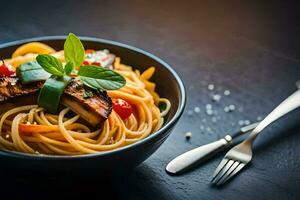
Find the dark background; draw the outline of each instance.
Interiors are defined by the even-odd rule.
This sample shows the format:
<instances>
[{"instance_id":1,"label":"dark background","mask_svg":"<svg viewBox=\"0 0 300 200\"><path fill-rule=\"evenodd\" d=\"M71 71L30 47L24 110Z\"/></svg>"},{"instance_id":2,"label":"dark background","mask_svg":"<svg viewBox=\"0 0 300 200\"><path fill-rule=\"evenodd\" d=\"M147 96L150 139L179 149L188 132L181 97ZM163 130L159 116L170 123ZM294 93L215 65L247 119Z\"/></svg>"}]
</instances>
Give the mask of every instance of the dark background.
<instances>
[{"instance_id":1,"label":"dark background","mask_svg":"<svg viewBox=\"0 0 300 200\"><path fill-rule=\"evenodd\" d=\"M32 198L58 197L58 193L66 198L95 195L98 200L109 194L112 198L129 199L299 199L300 179L300 112L296 111L267 128L256 141L254 159L250 166L232 181L222 188L210 187L209 182L212 174L222 157L218 157L210 162L182 176L172 177L165 173L164 168L171 159L183 152L216 139L230 132L237 130L239 126L238 120L246 120L255 121L258 116L264 116L286 97L296 90L295 83L300 77L299 5L286 1L165 1L161 0L141 1L38 1L28 0L24 1L0 0L0 43L38 36L53 35L63 35L71 32L83 36L90 36L114 40L138 47L157 55L170 64L180 74L186 86L188 97L186 112L169 138L156 153L133 171L120 175L95 176L91 178L68 174L50 177L9 174L1 171L0 182L1 194L11 197ZM218 113L216 124L205 112L205 106L209 102ZM223 94L224 89L229 89L232 95L223 97L219 103L211 102L211 93ZM224 113L223 108L230 104L236 105L236 110L231 113ZM192 130L193 136L189 142L185 141L184 134ZM211 92L207 88L207 84L214 84L215 90ZM196 105L201 109L200 113L191 113Z\"/></svg>"}]
</instances>

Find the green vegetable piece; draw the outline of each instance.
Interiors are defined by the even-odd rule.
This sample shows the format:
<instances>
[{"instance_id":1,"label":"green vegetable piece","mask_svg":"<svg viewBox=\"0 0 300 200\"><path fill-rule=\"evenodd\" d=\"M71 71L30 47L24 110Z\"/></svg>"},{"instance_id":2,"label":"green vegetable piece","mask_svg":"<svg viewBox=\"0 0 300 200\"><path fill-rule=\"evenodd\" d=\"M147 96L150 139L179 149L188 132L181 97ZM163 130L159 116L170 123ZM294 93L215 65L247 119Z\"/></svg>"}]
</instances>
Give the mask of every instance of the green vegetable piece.
<instances>
[{"instance_id":1,"label":"green vegetable piece","mask_svg":"<svg viewBox=\"0 0 300 200\"><path fill-rule=\"evenodd\" d=\"M50 77L51 74L50 74L43 69L36 61L32 61L23 64L18 67L16 72L18 77L22 83L23 84L27 84L33 82L39 81L46 80Z\"/></svg>"},{"instance_id":2,"label":"green vegetable piece","mask_svg":"<svg viewBox=\"0 0 300 200\"><path fill-rule=\"evenodd\" d=\"M126 84L126 80L119 74L111 70L102 67L90 65L91 66L81 66L80 70L78 72L79 77L85 85L89 87L94 89L103 91L104 90L114 90L118 89L122 87Z\"/></svg>"},{"instance_id":3,"label":"green vegetable piece","mask_svg":"<svg viewBox=\"0 0 300 200\"><path fill-rule=\"evenodd\" d=\"M73 63L73 66L78 67L81 65L84 59L84 49L83 45L80 40L75 34L71 33L70 32L64 44L64 55L67 62L69 62Z\"/></svg>"},{"instance_id":4,"label":"green vegetable piece","mask_svg":"<svg viewBox=\"0 0 300 200\"><path fill-rule=\"evenodd\" d=\"M65 65L64 70L67 75L70 75L72 72L74 68L72 63L70 62L69 62Z\"/></svg>"},{"instance_id":5,"label":"green vegetable piece","mask_svg":"<svg viewBox=\"0 0 300 200\"><path fill-rule=\"evenodd\" d=\"M45 83L41 90L40 91L38 99L38 105L44 108L51 113L56 114L59 106L61 95L63 94L64 90L68 84L69 84L72 79L71 77L67 76L60 77L54 76L52 75Z\"/></svg>"},{"instance_id":6,"label":"green vegetable piece","mask_svg":"<svg viewBox=\"0 0 300 200\"><path fill-rule=\"evenodd\" d=\"M63 76L64 74L64 70L62 64L58 59L53 56L45 54L41 54L43 55L38 55L36 59L39 65L41 65L44 70L51 74L58 76Z\"/></svg>"}]
</instances>

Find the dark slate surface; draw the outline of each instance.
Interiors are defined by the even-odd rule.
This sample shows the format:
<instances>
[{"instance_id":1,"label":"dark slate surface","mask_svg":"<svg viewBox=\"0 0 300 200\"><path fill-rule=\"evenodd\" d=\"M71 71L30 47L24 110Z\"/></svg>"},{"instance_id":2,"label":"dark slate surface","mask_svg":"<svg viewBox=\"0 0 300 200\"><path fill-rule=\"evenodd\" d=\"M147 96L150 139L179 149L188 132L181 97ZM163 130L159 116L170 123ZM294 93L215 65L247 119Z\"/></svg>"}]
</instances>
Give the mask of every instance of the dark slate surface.
<instances>
[{"instance_id":1,"label":"dark slate surface","mask_svg":"<svg viewBox=\"0 0 300 200\"><path fill-rule=\"evenodd\" d=\"M1 193L26 198L55 196L58 192L67 197L95 194L99 199L105 194L110 194L112 198L131 199L300 199L300 128L299 124L300 112L296 111L265 130L255 144L255 154L252 164L237 177L223 188L214 188L209 185L210 177L222 156L182 176L172 177L165 173L164 168L170 159L183 152L221 137L226 133L238 130L238 120L256 121L257 116L264 116L281 101L295 90L295 81L300 79L300 60L299 17L298 6L286 1L280 3L276 2L232 1L210 3L203 1L145 1L38 1L29 0L25 1L2 0L0 15L0 43L37 36L66 34L70 32L85 36L93 36L118 41L142 48L160 57L173 66L183 79L187 88L188 100L187 108L182 118L169 138L157 152L133 171L117 177L107 177L97 176L83 180L79 177L66 175L44 179L43 177L33 178L1 172ZM207 88L207 84L215 84L215 93L221 93L226 89L231 90L231 96L222 98L219 104L211 102L210 93ZM218 112L218 120L215 124L205 112L206 103L211 103ZM223 107L232 103L238 109L231 113L224 113ZM185 131L193 131L193 136L190 142L185 142L184 135ZM187 115L192 110L197 106L202 110L200 114Z\"/></svg>"}]
</instances>

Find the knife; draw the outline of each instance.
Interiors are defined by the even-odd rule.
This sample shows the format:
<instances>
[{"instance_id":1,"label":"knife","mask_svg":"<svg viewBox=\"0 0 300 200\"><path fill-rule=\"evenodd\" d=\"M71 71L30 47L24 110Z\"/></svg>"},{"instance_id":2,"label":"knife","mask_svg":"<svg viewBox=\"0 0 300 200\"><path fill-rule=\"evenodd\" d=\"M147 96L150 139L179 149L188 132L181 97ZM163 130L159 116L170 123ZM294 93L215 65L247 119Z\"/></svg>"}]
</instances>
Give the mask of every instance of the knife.
<instances>
[{"instance_id":1,"label":"knife","mask_svg":"<svg viewBox=\"0 0 300 200\"><path fill-rule=\"evenodd\" d=\"M169 173L174 175L179 174L206 161L210 158L211 158L219 152L226 149L226 147L228 147L232 141L234 139L254 129L259 123L260 122L257 122L243 127L237 132L231 135L227 135L223 138L205 145L198 147L180 155L173 159L166 167L166 171Z\"/></svg>"}]
</instances>

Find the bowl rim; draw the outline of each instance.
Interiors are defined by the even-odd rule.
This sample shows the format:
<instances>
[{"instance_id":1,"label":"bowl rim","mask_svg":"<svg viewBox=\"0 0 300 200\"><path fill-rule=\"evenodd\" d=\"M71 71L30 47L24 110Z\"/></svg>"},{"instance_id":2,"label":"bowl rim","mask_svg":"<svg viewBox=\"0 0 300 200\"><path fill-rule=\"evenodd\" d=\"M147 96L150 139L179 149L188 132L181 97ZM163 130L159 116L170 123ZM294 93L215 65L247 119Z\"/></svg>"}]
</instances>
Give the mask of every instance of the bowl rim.
<instances>
[{"instance_id":1,"label":"bowl rim","mask_svg":"<svg viewBox=\"0 0 300 200\"><path fill-rule=\"evenodd\" d=\"M165 124L157 131L153 133L147 137L139 141L132 144L121 147L113 150L102 152L90 154L70 155L50 155L44 154L40 155L36 154L31 154L6 150L0 150L0 156L5 156L19 158L27 159L44 160L62 160L77 159L97 157L101 156L105 156L115 154L124 151L129 150L135 147L146 143L152 140L170 129L174 126L181 116L184 110L186 103L186 93L185 88L183 82L180 77L174 69L168 64L164 61L158 57L144 50L130 45L115 41L111 40L93 37L85 36L78 36L82 41L93 42L107 44L121 47L135 52L140 53L162 64L175 79L177 84L179 87L179 105L174 116ZM46 36L23 39L18 40L0 44L0 52L3 48L7 48L13 46L17 46L21 45L25 43L37 41L38 42L48 41L55 40L65 40L67 36L65 35L57 35L55 36Z\"/></svg>"}]
</instances>

